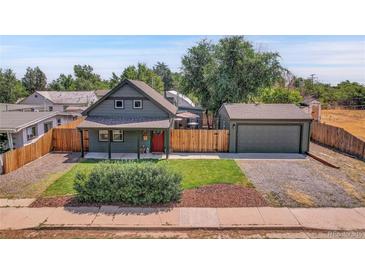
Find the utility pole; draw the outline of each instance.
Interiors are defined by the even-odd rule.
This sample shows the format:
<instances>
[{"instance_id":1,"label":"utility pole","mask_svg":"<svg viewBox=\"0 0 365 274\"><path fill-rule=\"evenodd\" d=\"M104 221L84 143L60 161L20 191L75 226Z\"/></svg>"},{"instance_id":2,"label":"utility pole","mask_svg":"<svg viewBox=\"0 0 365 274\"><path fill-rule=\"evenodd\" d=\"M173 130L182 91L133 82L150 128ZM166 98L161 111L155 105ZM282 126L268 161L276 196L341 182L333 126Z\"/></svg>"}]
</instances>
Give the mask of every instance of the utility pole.
<instances>
[{"instance_id":1,"label":"utility pole","mask_svg":"<svg viewBox=\"0 0 365 274\"><path fill-rule=\"evenodd\" d=\"M315 77L316 74L310 74L311 81L312 83L312 87L314 85L314 81Z\"/></svg>"}]
</instances>

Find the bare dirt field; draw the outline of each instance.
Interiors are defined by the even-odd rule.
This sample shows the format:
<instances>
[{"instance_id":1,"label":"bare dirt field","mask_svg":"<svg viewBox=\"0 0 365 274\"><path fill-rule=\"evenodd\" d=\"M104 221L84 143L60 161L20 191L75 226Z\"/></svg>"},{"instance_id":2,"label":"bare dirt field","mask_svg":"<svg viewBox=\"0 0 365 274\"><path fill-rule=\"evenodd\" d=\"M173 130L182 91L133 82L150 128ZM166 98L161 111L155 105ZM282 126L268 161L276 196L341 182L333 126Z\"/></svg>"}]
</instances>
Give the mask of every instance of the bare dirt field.
<instances>
[{"instance_id":1,"label":"bare dirt field","mask_svg":"<svg viewBox=\"0 0 365 274\"><path fill-rule=\"evenodd\" d=\"M365 110L354 110L334 109L329 110L322 110L321 117L321 122L324 123L335 126L340 127L346 130L357 137L362 138L360 139L365 140Z\"/></svg>"}]
</instances>

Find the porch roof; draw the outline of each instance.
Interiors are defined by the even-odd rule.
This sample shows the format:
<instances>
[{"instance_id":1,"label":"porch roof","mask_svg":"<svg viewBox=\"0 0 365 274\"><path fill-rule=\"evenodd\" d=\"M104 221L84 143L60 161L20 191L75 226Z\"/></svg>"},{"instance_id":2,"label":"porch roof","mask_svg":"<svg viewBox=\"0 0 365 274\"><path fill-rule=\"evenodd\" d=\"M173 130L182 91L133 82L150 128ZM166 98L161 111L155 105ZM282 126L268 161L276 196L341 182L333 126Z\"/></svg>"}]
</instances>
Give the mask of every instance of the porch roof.
<instances>
[{"instance_id":1,"label":"porch roof","mask_svg":"<svg viewBox=\"0 0 365 274\"><path fill-rule=\"evenodd\" d=\"M170 119L160 119L138 118L119 118L115 117L115 118L100 117L94 116L96 117L88 117L81 123L76 127L85 129L98 128L107 128L130 129L164 129L170 127Z\"/></svg>"}]
</instances>

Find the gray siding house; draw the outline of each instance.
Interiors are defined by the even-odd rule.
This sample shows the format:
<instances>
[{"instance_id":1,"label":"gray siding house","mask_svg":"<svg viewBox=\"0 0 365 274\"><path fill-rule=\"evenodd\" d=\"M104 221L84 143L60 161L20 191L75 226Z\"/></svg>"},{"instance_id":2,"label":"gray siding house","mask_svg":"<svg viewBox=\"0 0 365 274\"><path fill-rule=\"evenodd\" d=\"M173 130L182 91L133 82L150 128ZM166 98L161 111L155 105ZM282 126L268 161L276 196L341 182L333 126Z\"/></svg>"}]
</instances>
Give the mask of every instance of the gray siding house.
<instances>
[{"instance_id":1,"label":"gray siding house","mask_svg":"<svg viewBox=\"0 0 365 274\"><path fill-rule=\"evenodd\" d=\"M8 149L18 148L32 143L36 141L45 133L52 128L73 121L75 115L56 112L32 112L11 111L7 112L0 112L0 150L4 151Z\"/></svg>"},{"instance_id":2,"label":"gray siding house","mask_svg":"<svg viewBox=\"0 0 365 274\"><path fill-rule=\"evenodd\" d=\"M45 111L75 112L79 113L84 110L98 99L94 91L36 91L25 98L20 102L21 104L36 105L43 107L44 112Z\"/></svg>"},{"instance_id":3,"label":"gray siding house","mask_svg":"<svg viewBox=\"0 0 365 274\"><path fill-rule=\"evenodd\" d=\"M82 113L87 118L77 127L81 130L88 130L89 138L89 152L108 152L109 158L111 158L111 153L137 153L138 155L145 152L164 153L168 156L169 150L169 141L170 129L173 124L173 120L177 112L177 108L155 90L143 82L135 80L125 80L106 94Z\"/></svg>"},{"instance_id":4,"label":"gray siding house","mask_svg":"<svg viewBox=\"0 0 365 274\"><path fill-rule=\"evenodd\" d=\"M218 112L219 122L219 128L224 129L228 129L230 134L229 147L229 152L248 153L304 153L309 151L311 116L293 104L223 104Z\"/></svg>"}]
</instances>

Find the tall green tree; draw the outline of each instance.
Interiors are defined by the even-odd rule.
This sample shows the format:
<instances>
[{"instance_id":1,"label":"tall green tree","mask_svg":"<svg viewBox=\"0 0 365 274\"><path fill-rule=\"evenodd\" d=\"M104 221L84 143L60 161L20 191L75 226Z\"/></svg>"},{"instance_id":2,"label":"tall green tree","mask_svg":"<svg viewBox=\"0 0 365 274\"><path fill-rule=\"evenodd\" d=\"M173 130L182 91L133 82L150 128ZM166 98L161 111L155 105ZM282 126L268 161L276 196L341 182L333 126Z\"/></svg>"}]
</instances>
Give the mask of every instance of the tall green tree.
<instances>
[{"instance_id":1,"label":"tall green tree","mask_svg":"<svg viewBox=\"0 0 365 274\"><path fill-rule=\"evenodd\" d=\"M152 69L148 68L145 64L141 63L138 63L137 67L133 66L128 66L130 67L125 68L121 76L121 80L128 79L135 80L139 80L144 82L151 86L153 88L161 93L164 91L164 84L161 77L155 73Z\"/></svg>"},{"instance_id":2,"label":"tall green tree","mask_svg":"<svg viewBox=\"0 0 365 274\"><path fill-rule=\"evenodd\" d=\"M15 73L10 69L0 69L0 103L14 103L20 98L27 96L28 94L25 89L20 80L17 79Z\"/></svg>"},{"instance_id":3,"label":"tall green tree","mask_svg":"<svg viewBox=\"0 0 365 274\"><path fill-rule=\"evenodd\" d=\"M52 81L49 85L48 87L50 90L63 91L72 91L76 89L75 84L75 80L74 80L72 75L71 74L67 75L64 74L60 74L60 75L57 79Z\"/></svg>"},{"instance_id":4,"label":"tall green tree","mask_svg":"<svg viewBox=\"0 0 365 274\"><path fill-rule=\"evenodd\" d=\"M157 62L157 64L153 67L153 71L162 78L162 80L164 84L164 90L167 91L172 89L173 87L173 76L171 71L167 65L168 64L166 64L162 62Z\"/></svg>"},{"instance_id":5,"label":"tall green tree","mask_svg":"<svg viewBox=\"0 0 365 274\"><path fill-rule=\"evenodd\" d=\"M106 89L110 86L109 85L108 81L102 80L100 76L100 75L95 73L92 66L88 65L75 65L74 68L75 82L74 80L75 89L78 90L89 90Z\"/></svg>"},{"instance_id":6,"label":"tall green tree","mask_svg":"<svg viewBox=\"0 0 365 274\"><path fill-rule=\"evenodd\" d=\"M265 88L259 91L258 96L255 101L261 102L263 103L274 104L278 103L285 104L291 103L292 104L298 104L302 102L303 98L300 94L300 91L296 89L292 89L280 87L275 87L271 88Z\"/></svg>"},{"instance_id":7,"label":"tall green tree","mask_svg":"<svg viewBox=\"0 0 365 274\"><path fill-rule=\"evenodd\" d=\"M214 47L210 41L205 39L200 41L195 47L189 48L187 54L183 56L182 61L182 77L181 82L182 92L188 95L190 93L197 97L201 105L206 108L211 108L209 103L211 95L211 91L210 90L206 72L208 67L212 66L214 62L213 55L213 49Z\"/></svg>"},{"instance_id":8,"label":"tall green tree","mask_svg":"<svg viewBox=\"0 0 365 274\"><path fill-rule=\"evenodd\" d=\"M244 39L243 36L230 36L220 40L217 44L213 45L205 40L201 41L198 45L189 49L187 54L182 58L183 72L183 84L185 92L191 92L196 95L203 107L206 107L214 112L218 110L222 103L228 103L247 102L258 94L260 89L271 86L279 80L282 74L283 69L280 64L278 53L255 51L252 44Z\"/></svg>"},{"instance_id":9,"label":"tall green tree","mask_svg":"<svg viewBox=\"0 0 365 274\"><path fill-rule=\"evenodd\" d=\"M111 89L118 85L121 81L121 77L116 74L113 71L112 76L109 80L109 88L111 88Z\"/></svg>"},{"instance_id":10,"label":"tall green tree","mask_svg":"<svg viewBox=\"0 0 365 274\"><path fill-rule=\"evenodd\" d=\"M43 72L38 66L34 68L28 67L24 76L22 79L22 83L26 90L31 93L37 90L46 90L47 82L47 78L44 72Z\"/></svg>"}]
</instances>

